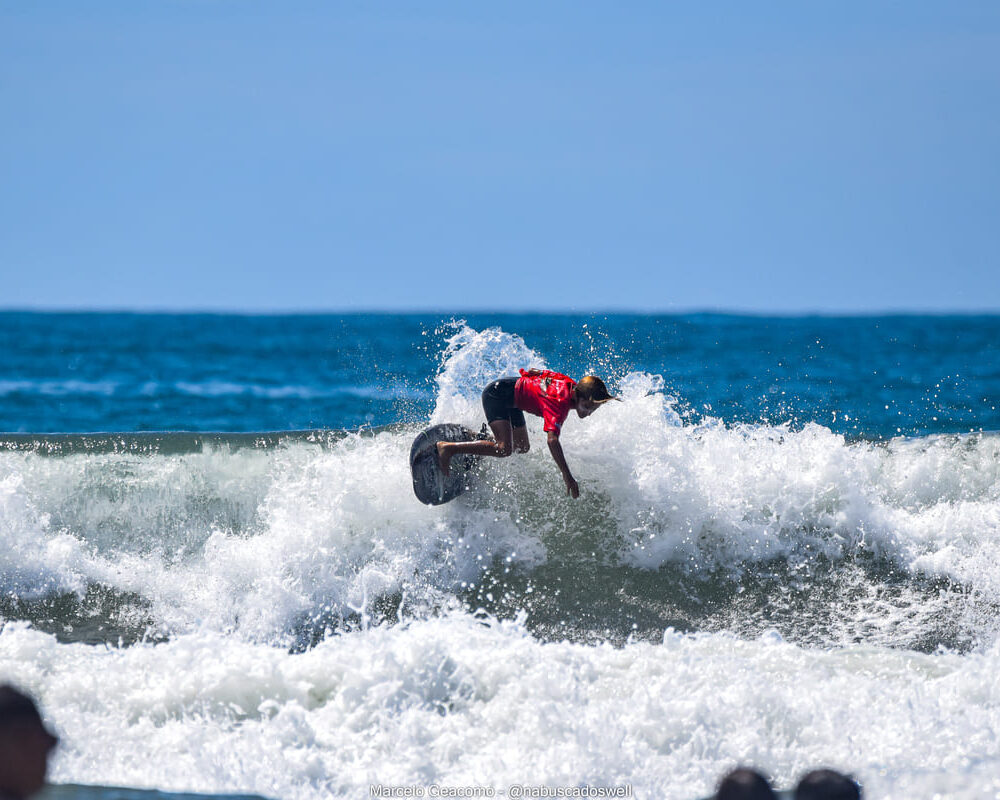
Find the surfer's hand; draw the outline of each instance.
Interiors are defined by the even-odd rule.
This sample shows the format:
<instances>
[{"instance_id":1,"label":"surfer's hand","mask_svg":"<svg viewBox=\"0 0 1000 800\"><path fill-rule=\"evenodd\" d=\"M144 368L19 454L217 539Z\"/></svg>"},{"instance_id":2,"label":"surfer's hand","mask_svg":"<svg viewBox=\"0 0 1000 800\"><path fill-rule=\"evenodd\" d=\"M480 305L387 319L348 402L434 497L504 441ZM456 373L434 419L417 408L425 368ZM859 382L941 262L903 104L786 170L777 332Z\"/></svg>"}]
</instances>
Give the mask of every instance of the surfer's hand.
<instances>
[{"instance_id":1,"label":"surfer's hand","mask_svg":"<svg viewBox=\"0 0 1000 800\"><path fill-rule=\"evenodd\" d=\"M444 446L445 442L439 442L436 444L436 448L438 459L438 463L441 474L445 477L449 477L450 473L450 464L451 456L446 450Z\"/></svg>"},{"instance_id":2,"label":"surfer's hand","mask_svg":"<svg viewBox=\"0 0 1000 800\"><path fill-rule=\"evenodd\" d=\"M565 479L566 489L567 487L567 493L574 499L579 498L579 488L577 482L571 477Z\"/></svg>"}]
</instances>

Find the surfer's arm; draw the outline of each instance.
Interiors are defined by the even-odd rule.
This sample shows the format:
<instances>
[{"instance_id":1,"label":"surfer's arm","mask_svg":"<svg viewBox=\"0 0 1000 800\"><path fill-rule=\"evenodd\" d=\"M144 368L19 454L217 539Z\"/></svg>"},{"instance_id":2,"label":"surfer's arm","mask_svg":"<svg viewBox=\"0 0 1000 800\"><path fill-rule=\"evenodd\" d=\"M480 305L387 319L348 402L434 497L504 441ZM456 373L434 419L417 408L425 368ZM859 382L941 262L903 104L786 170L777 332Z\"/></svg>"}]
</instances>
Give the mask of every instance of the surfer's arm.
<instances>
[{"instance_id":1,"label":"surfer's arm","mask_svg":"<svg viewBox=\"0 0 1000 800\"><path fill-rule=\"evenodd\" d=\"M549 431L547 434L547 441L550 452L561 472L568 492L573 498L577 498L579 494L578 484L573 477L566 462L561 445L558 431Z\"/></svg>"}]
</instances>

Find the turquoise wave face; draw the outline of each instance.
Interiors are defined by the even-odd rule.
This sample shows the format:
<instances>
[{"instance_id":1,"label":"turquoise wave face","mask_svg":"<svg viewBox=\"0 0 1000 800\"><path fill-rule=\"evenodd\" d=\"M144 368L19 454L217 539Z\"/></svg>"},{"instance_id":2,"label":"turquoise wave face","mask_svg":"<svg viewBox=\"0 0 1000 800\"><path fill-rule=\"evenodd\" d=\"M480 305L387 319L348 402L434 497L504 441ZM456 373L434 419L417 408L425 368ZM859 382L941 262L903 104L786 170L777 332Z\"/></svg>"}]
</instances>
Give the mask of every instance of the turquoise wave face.
<instances>
[{"instance_id":1,"label":"turquoise wave face","mask_svg":"<svg viewBox=\"0 0 1000 800\"><path fill-rule=\"evenodd\" d=\"M436 383L447 341L460 327L441 315L267 316L1 313L0 318L0 429L11 432L264 431L353 428L425 421L439 397ZM612 385L633 370L661 376L687 422L719 418L723 423L818 424L852 437L877 438L1000 429L1000 317L897 316L842 318L775 318L716 315L507 315L470 315L468 325L479 331L493 326L520 337L538 358L573 375L594 372L610 377Z\"/></svg>"}]
</instances>

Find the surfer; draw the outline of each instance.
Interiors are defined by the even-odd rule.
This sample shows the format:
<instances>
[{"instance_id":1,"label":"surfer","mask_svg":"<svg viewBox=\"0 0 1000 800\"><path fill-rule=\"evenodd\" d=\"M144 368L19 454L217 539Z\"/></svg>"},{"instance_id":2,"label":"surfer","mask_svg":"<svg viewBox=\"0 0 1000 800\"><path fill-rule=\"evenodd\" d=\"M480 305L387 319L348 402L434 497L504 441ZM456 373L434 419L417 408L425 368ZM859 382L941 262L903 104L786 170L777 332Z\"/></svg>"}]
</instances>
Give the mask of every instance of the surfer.
<instances>
[{"instance_id":1,"label":"surfer","mask_svg":"<svg viewBox=\"0 0 1000 800\"><path fill-rule=\"evenodd\" d=\"M447 477L451 460L455 455L468 454L480 456L506 457L514 453L523 453L530 450L524 412L543 417L549 450L563 477L568 494L575 499L579 496L579 488L568 467L559 440L562 425L572 409L582 418L589 416L601 405L613 399L603 381L598 376L588 375L577 382L565 375L550 370L522 369L519 378L511 377L493 381L482 392L482 402L494 439L466 442L440 442L436 445L441 472Z\"/></svg>"}]
</instances>

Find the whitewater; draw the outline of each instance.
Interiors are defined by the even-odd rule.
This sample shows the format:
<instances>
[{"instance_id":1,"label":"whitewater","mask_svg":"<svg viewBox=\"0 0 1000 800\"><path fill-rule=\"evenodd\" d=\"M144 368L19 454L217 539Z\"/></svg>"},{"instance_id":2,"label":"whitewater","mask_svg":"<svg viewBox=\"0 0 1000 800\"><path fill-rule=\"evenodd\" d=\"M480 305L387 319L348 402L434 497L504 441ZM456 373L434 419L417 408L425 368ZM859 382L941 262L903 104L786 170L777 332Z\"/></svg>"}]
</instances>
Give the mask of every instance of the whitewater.
<instances>
[{"instance_id":1,"label":"whitewater","mask_svg":"<svg viewBox=\"0 0 1000 800\"><path fill-rule=\"evenodd\" d=\"M636 797L698 798L711 794L720 775L737 764L755 764L787 788L810 767L829 766L857 775L871 798L1000 797L1000 435L985 429L870 438L848 435L823 421L733 421L706 410L695 416L664 374L617 367L598 346L588 367L611 374L622 402L566 424L562 442L582 495L568 500L537 420L528 420L532 451L521 457L481 462L470 491L444 507L424 507L412 496L407 456L414 435L427 424L456 421L478 430L483 420L478 391L488 381L526 366L556 366L517 333L502 328L454 325L438 354L427 415L350 428L246 433L129 432L0 435L0 675L35 693L63 741L51 777L56 782L147 787L176 792L254 793L273 798L370 797L372 785L464 787L563 786L630 787Z\"/></svg>"}]
</instances>

